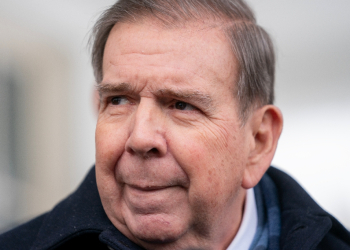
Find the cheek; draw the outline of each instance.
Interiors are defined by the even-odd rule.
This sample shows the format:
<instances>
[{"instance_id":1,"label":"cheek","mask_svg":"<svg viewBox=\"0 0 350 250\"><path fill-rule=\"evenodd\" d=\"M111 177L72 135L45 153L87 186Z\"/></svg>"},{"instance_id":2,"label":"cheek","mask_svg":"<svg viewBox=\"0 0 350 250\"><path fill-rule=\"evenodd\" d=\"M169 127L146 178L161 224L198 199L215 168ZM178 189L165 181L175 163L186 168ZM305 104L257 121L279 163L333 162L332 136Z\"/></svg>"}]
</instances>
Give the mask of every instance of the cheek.
<instances>
[{"instance_id":1,"label":"cheek","mask_svg":"<svg viewBox=\"0 0 350 250\"><path fill-rule=\"evenodd\" d=\"M180 138L177 145L174 145L174 151L182 151L178 154L182 161L181 163L188 166L187 172L197 178L202 179L206 177L209 182L213 182L227 178L232 179L235 174L239 174L245 166L245 160L247 157L247 148L243 137L241 136L240 131L236 132L233 125L230 125L231 130L226 128L230 126L202 126L206 128L195 127L197 128L189 131L176 138Z\"/></svg>"},{"instance_id":2,"label":"cheek","mask_svg":"<svg viewBox=\"0 0 350 250\"><path fill-rule=\"evenodd\" d=\"M103 168L107 168L112 171L115 166L117 161L123 152L125 148L125 144L127 136L125 132L126 130L114 124L105 124L101 122L97 124L96 129L95 137L96 149L96 166Z\"/></svg>"},{"instance_id":3,"label":"cheek","mask_svg":"<svg viewBox=\"0 0 350 250\"><path fill-rule=\"evenodd\" d=\"M103 207L111 221L116 224L123 223L123 217L120 211L120 206L122 198L122 191L121 186L118 185L115 178L115 168L118 160L124 151L126 139L126 134L122 133L126 131L122 126L110 123L97 122L95 137L96 149L96 178L98 190L100 195Z\"/></svg>"},{"instance_id":4,"label":"cheek","mask_svg":"<svg viewBox=\"0 0 350 250\"><path fill-rule=\"evenodd\" d=\"M182 138L177 140L178 144L173 146L176 153L176 158L179 163L187 174L190 180L190 199L192 196L194 205L199 208L207 203L206 207L210 206L214 208L221 203L224 203L231 199L234 199L235 195L240 188L245 164L244 160L246 155L244 143L243 139L234 132L234 125L231 130L226 129L222 126L205 126L205 129L198 127L194 130L189 131L176 138Z\"/></svg>"}]
</instances>

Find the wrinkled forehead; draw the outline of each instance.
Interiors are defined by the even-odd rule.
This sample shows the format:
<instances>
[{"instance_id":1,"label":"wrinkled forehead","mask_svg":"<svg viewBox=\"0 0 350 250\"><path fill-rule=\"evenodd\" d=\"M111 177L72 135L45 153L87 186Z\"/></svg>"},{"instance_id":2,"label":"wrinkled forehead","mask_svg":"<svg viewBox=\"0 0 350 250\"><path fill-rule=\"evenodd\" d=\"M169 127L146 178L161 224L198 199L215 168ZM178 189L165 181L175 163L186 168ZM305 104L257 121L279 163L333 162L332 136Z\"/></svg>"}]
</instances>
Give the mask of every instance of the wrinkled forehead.
<instances>
[{"instance_id":1,"label":"wrinkled forehead","mask_svg":"<svg viewBox=\"0 0 350 250\"><path fill-rule=\"evenodd\" d=\"M232 51L231 45L221 28L222 26L210 20L193 20L185 22L176 26L166 26L156 18L145 17L141 19L116 23L111 31L106 44L103 65L104 70L111 61L116 64L128 57L132 60L138 55L140 64L147 55L147 63L161 64L169 66L191 70L192 72L203 76L214 75L223 79L231 79L232 83L235 82L237 71L237 61Z\"/></svg>"}]
</instances>

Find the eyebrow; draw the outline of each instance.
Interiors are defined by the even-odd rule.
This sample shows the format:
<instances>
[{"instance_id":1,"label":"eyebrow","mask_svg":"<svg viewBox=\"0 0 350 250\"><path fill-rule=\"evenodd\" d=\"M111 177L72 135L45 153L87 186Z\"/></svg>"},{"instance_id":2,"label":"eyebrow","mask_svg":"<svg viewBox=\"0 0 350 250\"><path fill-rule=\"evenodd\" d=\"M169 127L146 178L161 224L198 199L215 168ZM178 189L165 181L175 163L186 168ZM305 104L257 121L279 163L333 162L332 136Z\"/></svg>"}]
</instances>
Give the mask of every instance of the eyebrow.
<instances>
[{"instance_id":1,"label":"eyebrow","mask_svg":"<svg viewBox=\"0 0 350 250\"><path fill-rule=\"evenodd\" d=\"M198 90L184 90L164 89L160 89L158 90L153 92L155 95L160 96L170 96L184 101L189 100L193 101L196 103L200 104L204 108L208 110L212 110L213 108L212 102L213 103L211 96L207 94L203 93Z\"/></svg>"},{"instance_id":2,"label":"eyebrow","mask_svg":"<svg viewBox=\"0 0 350 250\"><path fill-rule=\"evenodd\" d=\"M209 95L202 92L198 90L185 90L177 89L165 88L160 90L150 91L156 96L160 97L164 96L171 97L187 102L187 101L191 101L201 105L205 109L211 112L214 108L212 99ZM106 83L101 83L96 86L101 98L101 96L105 93L121 92L126 93L132 93L132 86L128 83L120 83L116 84Z\"/></svg>"},{"instance_id":3,"label":"eyebrow","mask_svg":"<svg viewBox=\"0 0 350 250\"><path fill-rule=\"evenodd\" d=\"M109 84L111 83L101 83L96 85L96 89L98 90L100 96L105 93L118 92L131 92L132 90L131 85L127 83Z\"/></svg>"}]
</instances>

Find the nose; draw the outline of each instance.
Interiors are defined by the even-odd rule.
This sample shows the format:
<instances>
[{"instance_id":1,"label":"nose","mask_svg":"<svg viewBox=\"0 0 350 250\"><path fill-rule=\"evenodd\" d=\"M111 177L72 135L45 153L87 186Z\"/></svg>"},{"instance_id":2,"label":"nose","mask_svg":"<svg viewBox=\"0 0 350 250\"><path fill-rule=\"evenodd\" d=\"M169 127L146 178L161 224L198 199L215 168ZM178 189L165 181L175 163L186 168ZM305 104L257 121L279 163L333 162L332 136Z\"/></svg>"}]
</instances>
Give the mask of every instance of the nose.
<instances>
[{"instance_id":1,"label":"nose","mask_svg":"<svg viewBox=\"0 0 350 250\"><path fill-rule=\"evenodd\" d=\"M126 151L132 154L140 156L144 158L155 157L160 157L166 154L167 150L167 143L165 137L163 125L164 121L164 116L160 108L151 100L144 100L142 99L139 104L132 118L130 129L130 133L125 146Z\"/></svg>"}]
</instances>

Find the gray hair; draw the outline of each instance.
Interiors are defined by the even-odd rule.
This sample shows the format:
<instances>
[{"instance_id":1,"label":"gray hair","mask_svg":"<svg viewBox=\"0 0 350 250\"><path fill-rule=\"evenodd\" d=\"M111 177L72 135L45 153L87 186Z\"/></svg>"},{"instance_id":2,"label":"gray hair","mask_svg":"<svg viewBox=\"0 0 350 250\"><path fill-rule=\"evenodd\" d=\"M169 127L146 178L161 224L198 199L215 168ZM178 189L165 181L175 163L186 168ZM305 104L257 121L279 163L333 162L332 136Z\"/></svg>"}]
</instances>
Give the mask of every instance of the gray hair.
<instances>
[{"instance_id":1,"label":"gray hair","mask_svg":"<svg viewBox=\"0 0 350 250\"><path fill-rule=\"evenodd\" d=\"M154 16L160 20L166 25L173 25L190 20L210 19L219 20L227 24L224 28L225 32L232 47L233 52L239 63L238 67L239 79L235 87L238 100L240 118L244 122L253 108L273 103L274 95L274 86L275 56L272 42L266 31L257 24L253 12L243 0L120 0L104 12L95 25L92 34L92 64L96 82L101 83L103 76L102 64L105 45L111 30L116 23L126 21L137 21L144 17Z\"/></svg>"}]
</instances>

